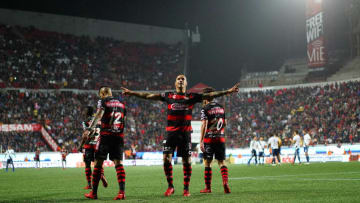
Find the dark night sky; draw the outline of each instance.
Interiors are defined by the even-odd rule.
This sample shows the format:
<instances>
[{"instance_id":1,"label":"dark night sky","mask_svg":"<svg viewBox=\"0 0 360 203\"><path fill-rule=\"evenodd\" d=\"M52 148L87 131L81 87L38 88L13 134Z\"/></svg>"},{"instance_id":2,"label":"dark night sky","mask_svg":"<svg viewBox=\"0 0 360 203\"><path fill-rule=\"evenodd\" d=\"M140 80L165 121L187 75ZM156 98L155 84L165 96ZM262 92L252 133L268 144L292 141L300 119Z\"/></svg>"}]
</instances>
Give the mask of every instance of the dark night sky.
<instances>
[{"instance_id":1,"label":"dark night sky","mask_svg":"<svg viewBox=\"0 0 360 203\"><path fill-rule=\"evenodd\" d=\"M0 1L0 7L67 15L95 18L142 24L180 28L184 28L184 23L188 22L191 28L199 26L202 39L200 44L192 48L191 53L189 81L189 86L202 82L219 89L226 88L238 81L241 73L241 69L245 63L250 71L265 70L272 70L280 66L285 58L299 56L304 58L306 51L305 26L305 0L175 0L108 0L100 1L78 0L69 1L61 0L33 1L23 1L14 0L10 1Z\"/></svg>"}]
</instances>

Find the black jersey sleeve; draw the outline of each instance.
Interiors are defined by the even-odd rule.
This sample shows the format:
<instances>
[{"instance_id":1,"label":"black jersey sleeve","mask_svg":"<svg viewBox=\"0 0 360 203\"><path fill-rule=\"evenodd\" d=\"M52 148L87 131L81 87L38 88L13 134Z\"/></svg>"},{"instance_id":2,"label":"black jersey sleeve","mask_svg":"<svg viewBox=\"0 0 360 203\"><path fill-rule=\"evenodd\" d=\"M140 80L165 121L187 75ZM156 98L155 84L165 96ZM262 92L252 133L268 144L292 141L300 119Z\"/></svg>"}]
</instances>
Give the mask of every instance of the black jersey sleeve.
<instances>
[{"instance_id":1,"label":"black jersey sleeve","mask_svg":"<svg viewBox=\"0 0 360 203\"><path fill-rule=\"evenodd\" d=\"M202 108L201 111L201 120L208 120L208 118L207 113L205 108Z\"/></svg>"},{"instance_id":2,"label":"black jersey sleeve","mask_svg":"<svg viewBox=\"0 0 360 203\"><path fill-rule=\"evenodd\" d=\"M193 103L198 103L202 101L202 96L204 95L196 93L191 93L192 98L191 99Z\"/></svg>"},{"instance_id":3,"label":"black jersey sleeve","mask_svg":"<svg viewBox=\"0 0 360 203\"><path fill-rule=\"evenodd\" d=\"M169 92L164 92L160 94L161 98L161 101L168 101L168 96Z\"/></svg>"}]
</instances>

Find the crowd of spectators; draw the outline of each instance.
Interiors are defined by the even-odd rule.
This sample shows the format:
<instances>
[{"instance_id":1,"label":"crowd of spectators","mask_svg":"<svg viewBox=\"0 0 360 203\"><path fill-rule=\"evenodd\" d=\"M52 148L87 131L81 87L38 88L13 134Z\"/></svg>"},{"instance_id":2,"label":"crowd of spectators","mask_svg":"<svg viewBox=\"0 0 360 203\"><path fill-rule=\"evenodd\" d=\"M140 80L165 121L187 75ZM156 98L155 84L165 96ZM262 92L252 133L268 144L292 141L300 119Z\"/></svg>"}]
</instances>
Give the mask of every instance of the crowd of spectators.
<instances>
[{"instance_id":1,"label":"crowd of spectators","mask_svg":"<svg viewBox=\"0 0 360 203\"><path fill-rule=\"evenodd\" d=\"M303 87L242 93L235 97L228 98L227 104L230 116L229 119L228 132L229 140L228 147L241 147L248 146L251 139L254 135L265 137L265 140L275 133L281 137L285 145L289 145L293 130L301 132L304 130L309 130L315 143L328 144L339 142L344 143L360 142L360 82L348 82L346 83L339 83L323 86Z\"/></svg>"},{"instance_id":2,"label":"crowd of spectators","mask_svg":"<svg viewBox=\"0 0 360 203\"><path fill-rule=\"evenodd\" d=\"M183 66L183 57L182 44L148 44L120 41L108 38L99 37L94 39L86 36L81 37L68 34L64 34L39 30L33 27L24 27L0 25L0 87L20 87L34 89L55 89L62 88L85 89L98 89L101 85L110 84L113 88L118 89L122 86L130 86L134 89L148 90L169 89L173 86L173 78L178 74L182 72Z\"/></svg>"},{"instance_id":3,"label":"crowd of spectators","mask_svg":"<svg viewBox=\"0 0 360 203\"><path fill-rule=\"evenodd\" d=\"M227 142L227 147L232 148L247 147L252 137L255 136L267 138L276 133L282 138L284 145L288 146L293 130L309 130L313 139L319 144L344 143L360 142L360 81L329 85L273 90L250 92L219 98L217 101L224 106L227 113L228 123L226 130ZM50 135L57 141L60 146L67 146L72 152L80 142L82 130L81 123L84 119L84 110L87 105L95 106L99 97L94 93L59 92L55 91L43 92L35 92L5 91L0 94L1 119L2 123L39 123L45 126ZM114 94L123 100L127 108L127 116L125 132L126 136L125 141L128 149L131 144L138 145L138 151L161 151L162 141L165 135L166 117L166 107L162 102L150 101ZM193 114L194 120L200 120L200 104L196 104ZM34 139L32 146L39 145L39 139ZM20 137L26 137L26 133L18 135L16 139ZM31 151L32 147L23 148ZM28 142L16 142L28 144Z\"/></svg>"}]
</instances>

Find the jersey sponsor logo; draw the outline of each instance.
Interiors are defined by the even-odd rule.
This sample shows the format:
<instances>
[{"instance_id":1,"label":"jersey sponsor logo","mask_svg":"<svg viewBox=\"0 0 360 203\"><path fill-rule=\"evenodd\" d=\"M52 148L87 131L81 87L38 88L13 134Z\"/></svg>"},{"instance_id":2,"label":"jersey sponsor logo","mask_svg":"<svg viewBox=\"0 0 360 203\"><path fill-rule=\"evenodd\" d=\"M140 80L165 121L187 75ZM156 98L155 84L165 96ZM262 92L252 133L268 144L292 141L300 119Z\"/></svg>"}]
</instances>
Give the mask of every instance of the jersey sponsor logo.
<instances>
[{"instance_id":1,"label":"jersey sponsor logo","mask_svg":"<svg viewBox=\"0 0 360 203\"><path fill-rule=\"evenodd\" d=\"M189 110L189 106L186 104L176 103L174 103L170 105L170 109L173 110Z\"/></svg>"}]
</instances>

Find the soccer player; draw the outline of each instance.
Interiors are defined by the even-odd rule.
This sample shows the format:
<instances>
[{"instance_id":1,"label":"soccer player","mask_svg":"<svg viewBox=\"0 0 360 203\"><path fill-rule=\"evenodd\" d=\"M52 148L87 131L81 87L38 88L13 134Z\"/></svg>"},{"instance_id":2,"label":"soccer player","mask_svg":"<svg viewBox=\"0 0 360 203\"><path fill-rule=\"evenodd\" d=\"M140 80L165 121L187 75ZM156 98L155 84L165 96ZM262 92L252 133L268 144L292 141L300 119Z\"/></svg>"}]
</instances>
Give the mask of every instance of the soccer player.
<instances>
[{"instance_id":1,"label":"soccer player","mask_svg":"<svg viewBox=\"0 0 360 203\"><path fill-rule=\"evenodd\" d=\"M312 138L311 137L308 130L304 130L304 138L303 136L304 142L304 150L306 158L307 164L309 164L309 157L308 153L309 147L311 143Z\"/></svg>"},{"instance_id":2,"label":"soccer player","mask_svg":"<svg viewBox=\"0 0 360 203\"><path fill-rule=\"evenodd\" d=\"M13 158L16 156L14 150L10 147L12 146L8 146L8 148L6 152L5 153L5 160L7 156L6 172L8 172L8 167L11 163L12 166L12 170L14 173L15 169L13 161Z\"/></svg>"},{"instance_id":3,"label":"soccer player","mask_svg":"<svg viewBox=\"0 0 360 203\"><path fill-rule=\"evenodd\" d=\"M258 160L259 164L265 165L264 164L264 150L266 146L266 142L264 141L263 137L260 137L259 143L258 147L259 145L259 151Z\"/></svg>"},{"instance_id":4,"label":"soccer player","mask_svg":"<svg viewBox=\"0 0 360 203\"><path fill-rule=\"evenodd\" d=\"M83 189L92 189L91 184L91 172L92 174L91 167L91 162L94 162L95 158L95 150L98 138L99 138L100 128L96 127L91 135L89 135L88 139L82 139L79 149L81 149L78 151L82 151L82 148L84 148L83 157L84 155L85 168L85 172L86 178L88 185ZM85 130L89 127L90 123L93 118L94 111L93 107L89 106L88 105L86 112L86 120L82 122L83 129ZM103 169L101 169L101 180L104 187L106 188L108 185L106 178L105 178Z\"/></svg>"},{"instance_id":5,"label":"soccer player","mask_svg":"<svg viewBox=\"0 0 360 203\"><path fill-rule=\"evenodd\" d=\"M251 154L252 154L249 160L248 161L248 165L250 165L252 158L255 158L255 165L257 165L257 151L259 147L258 144L259 146L258 140L257 142L257 137L255 136L254 136L252 141L251 139L250 146Z\"/></svg>"},{"instance_id":6,"label":"soccer player","mask_svg":"<svg viewBox=\"0 0 360 203\"><path fill-rule=\"evenodd\" d=\"M40 153L41 153L39 148L37 148L35 152L35 157L34 158L35 164L35 168L40 168Z\"/></svg>"},{"instance_id":7,"label":"soccer player","mask_svg":"<svg viewBox=\"0 0 360 203\"><path fill-rule=\"evenodd\" d=\"M281 163L280 159L279 144L279 137L274 133L272 137L269 138L268 142L268 146L271 148L272 152L273 159L272 160L272 164L274 165L276 164L275 157L277 158L278 162L279 165Z\"/></svg>"},{"instance_id":8,"label":"soccer player","mask_svg":"<svg viewBox=\"0 0 360 203\"><path fill-rule=\"evenodd\" d=\"M62 169L64 170L66 167L66 158L68 154L68 152L65 148L65 146L63 146L62 150L61 148L62 163Z\"/></svg>"},{"instance_id":9,"label":"soccer player","mask_svg":"<svg viewBox=\"0 0 360 203\"><path fill-rule=\"evenodd\" d=\"M133 165L136 166L136 154L137 156L136 152L137 146L134 142L134 144L131 144L131 155L133 159Z\"/></svg>"},{"instance_id":10,"label":"soccer player","mask_svg":"<svg viewBox=\"0 0 360 203\"><path fill-rule=\"evenodd\" d=\"M88 138L92 131L94 131L97 124L101 119L100 137L96 147L94 169L92 175L92 191L84 196L87 198L92 199L97 199L98 184L101 178L101 173L103 162L109 154L109 158L114 162L119 186L119 191L114 200L118 200L125 199L125 171L123 165L124 139L124 129L126 113L125 105L117 98L113 97L112 92L110 87L101 87L99 91L100 100L98 102L97 111L93 119L90 123L90 126L83 132L83 137Z\"/></svg>"},{"instance_id":11,"label":"soccer player","mask_svg":"<svg viewBox=\"0 0 360 203\"><path fill-rule=\"evenodd\" d=\"M203 99L203 107L201 111L201 118L202 124L201 129L200 146L201 150L204 154L203 155L205 168L204 175L205 184L206 188L200 191L200 193L211 193L211 188L212 170L211 165L214 155L218 162L221 172L224 190L225 193L230 193L230 189L228 183L228 169L225 163L225 137L224 133L226 124L225 115L225 111L223 107L219 104L215 102L210 99ZM216 91L212 88L205 88L202 92L208 93Z\"/></svg>"},{"instance_id":12,"label":"soccer player","mask_svg":"<svg viewBox=\"0 0 360 203\"><path fill-rule=\"evenodd\" d=\"M237 84L231 88L225 91L219 91L201 94L191 93L186 93L187 81L185 75L177 75L175 82L176 91L166 92L162 93L136 92L122 87L123 94L136 96L140 98L146 99L163 101L167 103L168 112L167 119L168 120L166 129L167 135L163 143L164 172L168 183L168 188L164 194L166 196L170 196L174 193L173 176L173 170L171 162L172 160L172 156L176 148L178 156L182 157L184 177L184 189L183 196L190 196L189 185L192 171L191 162L191 129L192 111L194 104L200 102L204 99L209 99L221 96L235 92L237 92L239 84Z\"/></svg>"},{"instance_id":13,"label":"soccer player","mask_svg":"<svg viewBox=\"0 0 360 203\"><path fill-rule=\"evenodd\" d=\"M301 164L300 155L299 151L300 151L301 140L300 135L299 135L297 130L296 129L293 133L293 137L292 144L293 144L295 148L294 159L293 164L295 164L296 158L297 156L298 158L299 164Z\"/></svg>"}]
</instances>

